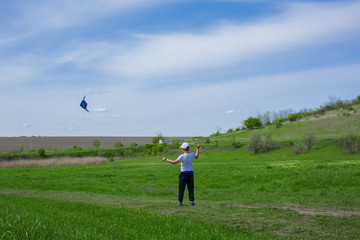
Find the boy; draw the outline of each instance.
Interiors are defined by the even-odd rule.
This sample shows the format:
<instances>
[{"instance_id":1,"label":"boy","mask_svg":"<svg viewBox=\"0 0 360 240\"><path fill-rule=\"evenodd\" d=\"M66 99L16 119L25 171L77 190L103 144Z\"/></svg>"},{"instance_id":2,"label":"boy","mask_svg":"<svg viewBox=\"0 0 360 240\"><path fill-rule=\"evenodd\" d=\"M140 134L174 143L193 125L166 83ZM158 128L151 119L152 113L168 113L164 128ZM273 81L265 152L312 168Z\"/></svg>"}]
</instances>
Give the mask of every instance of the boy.
<instances>
[{"instance_id":1,"label":"boy","mask_svg":"<svg viewBox=\"0 0 360 240\"><path fill-rule=\"evenodd\" d=\"M173 164L177 164L177 163L181 162L181 172L179 176L179 190L178 199L179 201L178 206L182 206L183 197L185 188L185 185L187 185L189 194L189 198L191 206L195 206L194 199L194 179L193 172L192 163L194 159L198 159L199 155L199 150L200 146L201 145L197 144L197 149L196 154L192 153L189 152L190 148L190 144L186 142L185 142L180 146L181 150L182 148L183 154L179 156L176 160L171 160L164 157L163 160Z\"/></svg>"}]
</instances>

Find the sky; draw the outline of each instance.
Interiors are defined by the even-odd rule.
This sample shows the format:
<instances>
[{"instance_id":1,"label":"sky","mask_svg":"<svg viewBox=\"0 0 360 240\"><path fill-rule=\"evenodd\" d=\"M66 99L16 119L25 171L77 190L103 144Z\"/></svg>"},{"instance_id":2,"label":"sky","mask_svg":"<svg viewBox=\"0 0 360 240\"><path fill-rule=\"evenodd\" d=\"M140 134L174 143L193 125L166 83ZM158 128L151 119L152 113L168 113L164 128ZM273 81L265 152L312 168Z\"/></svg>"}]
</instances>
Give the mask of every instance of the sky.
<instances>
[{"instance_id":1,"label":"sky","mask_svg":"<svg viewBox=\"0 0 360 240\"><path fill-rule=\"evenodd\" d=\"M230 128L239 127L246 118L270 111L278 111L289 109L315 108L333 98L352 99L360 95L360 1L263 0L65 0L14 0L0 2L0 99L1 105L0 136L154 136L160 132L165 136L207 136L217 131L225 132ZM85 94L89 113L80 108L80 103Z\"/></svg>"}]
</instances>

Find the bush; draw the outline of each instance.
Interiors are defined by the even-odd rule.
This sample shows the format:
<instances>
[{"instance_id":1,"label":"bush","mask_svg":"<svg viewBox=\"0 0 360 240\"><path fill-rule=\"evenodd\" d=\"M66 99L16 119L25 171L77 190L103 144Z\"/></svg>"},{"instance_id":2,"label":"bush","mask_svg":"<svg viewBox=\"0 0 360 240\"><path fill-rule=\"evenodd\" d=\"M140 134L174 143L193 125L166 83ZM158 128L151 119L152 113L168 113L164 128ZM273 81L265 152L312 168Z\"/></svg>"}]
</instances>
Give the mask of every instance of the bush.
<instances>
[{"instance_id":1,"label":"bush","mask_svg":"<svg viewBox=\"0 0 360 240\"><path fill-rule=\"evenodd\" d=\"M42 148L40 149L39 149L37 154L38 156L38 157L42 158L46 158L46 154L44 149Z\"/></svg>"},{"instance_id":2,"label":"bush","mask_svg":"<svg viewBox=\"0 0 360 240\"><path fill-rule=\"evenodd\" d=\"M286 121L286 119L282 117L277 120L277 121L281 123Z\"/></svg>"},{"instance_id":3,"label":"bush","mask_svg":"<svg viewBox=\"0 0 360 240\"><path fill-rule=\"evenodd\" d=\"M114 145L115 148L123 148L124 146L124 144L122 142L118 141L116 141Z\"/></svg>"},{"instance_id":4,"label":"bush","mask_svg":"<svg viewBox=\"0 0 360 240\"><path fill-rule=\"evenodd\" d=\"M259 118L251 117L250 117L244 121L244 126L248 129L252 129L257 128L262 126L261 122Z\"/></svg>"},{"instance_id":5,"label":"bush","mask_svg":"<svg viewBox=\"0 0 360 240\"><path fill-rule=\"evenodd\" d=\"M313 143L315 139L315 138L314 134L311 133L304 136L304 142L306 146L308 151L310 151L312 148Z\"/></svg>"},{"instance_id":6,"label":"bush","mask_svg":"<svg viewBox=\"0 0 360 240\"><path fill-rule=\"evenodd\" d=\"M293 150L295 155L304 154L305 152L305 145L301 144L297 144L297 146L296 144Z\"/></svg>"},{"instance_id":7,"label":"bush","mask_svg":"<svg viewBox=\"0 0 360 240\"><path fill-rule=\"evenodd\" d=\"M345 151L349 153L353 153L360 152L360 144L357 140L355 136L351 134L350 134L345 137L339 139L339 144Z\"/></svg>"},{"instance_id":8,"label":"bush","mask_svg":"<svg viewBox=\"0 0 360 240\"><path fill-rule=\"evenodd\" d=\"M277 128L281 128L283 125L281 121L279 120L281 119L277 120L274 122L276 127Z\"/></svg>"},{"instance_id":9,"label":"bush","mask_svg":"<svg viewBox=\"0 0 360 240\"><path fill-rule=\"evenodd\" d=\"M268 110L267 112L263 114L259 114L258 117L261 123L266 126L266 125L270 125L271 123L271 119L274 117L272 117L270 112Z\"/></svg>"},{"instance_id":10,"label":"bush","mask_svg":"<svg viewBox=\"0 0 360 240\"><path fill-rule=\"evenodd\" d=\"M261 146L261 134L257 131L255 131L251 133L249 137L248 148L251 151L256 154L260 152Z\"/></svg>"},{"instance_id":11,"label":"bush","mask_svg":"<svg viewBox=\"0 0 360 240\"><path fill-rule=\"evenodd\" d=\"M295 121L299 119L299 114L295 113L291 114L287 117L287 120L291 121L291 122Z\"/></svg>"},{"instance_id":12,"label":"bush","mask_svg":"<svg viewBox=\"0 0 360 240\"><path fill-rule=\"evenodd\" d=\"M270 133L271 132L264 132L263 138L262 145L263 146L265 151L268 152L272 150L273 148L274 150L275 145L274 140L273 142L272 137Z\"/></svg>"},{"instance_id":13,"label":"bush","mask_svg":"<svg viewBox=\"0 0 360 240\"><path fill-rule=\"evenodd\" d=\"M112 158L116 155L112 152L107 151L107 152L104 153L103 156L110 160L110 159L114 159Z\"/></svg>"},{"instance_id":14,"label":"bush","mask_svg":"<svg viewBox=\"0 0 360 240\"><path fill-rule=\"evenodd\" d=\"M93 141L93 145L95 148L99 148L100 146L100 142L101 144L100 140L96 139Z\"/></svg>"},{"instance_id":15,"label":"bush","mask_svg":"<svg viewBox=\"0 0 360 240\"><path fill-rule=\"evenodd\" d=\"M232 137L232 143L231 143L234 149L240 148L241 144L237 142L236 141L236 134L233 134Z\"/></svg>"}]
</instances>

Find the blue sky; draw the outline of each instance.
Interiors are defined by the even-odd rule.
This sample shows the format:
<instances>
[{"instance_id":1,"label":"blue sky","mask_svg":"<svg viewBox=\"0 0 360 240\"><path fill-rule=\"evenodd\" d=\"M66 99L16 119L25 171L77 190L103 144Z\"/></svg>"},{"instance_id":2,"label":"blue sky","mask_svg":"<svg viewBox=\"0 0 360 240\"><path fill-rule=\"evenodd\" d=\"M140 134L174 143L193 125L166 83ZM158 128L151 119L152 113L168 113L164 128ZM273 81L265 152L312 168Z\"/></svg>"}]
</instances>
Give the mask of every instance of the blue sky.
<instances>
[{"instance_id":1,"label":"blue sky","mask_svg":"<svg viewBox=\"0 0 360 240\"><path fill-rule=\"evenodd\" d=\"M360 94L360 1L329 1L201 0L121 0L35 0L31 1L15 0L2 2L0 14L0 99L2 108L0 136L152 136L159 132L167 136L206 136L220 129L224 131L238 126L249 116L255 116L266 111L278 111L291 108L297 110L307 107L316 107L328 100L329 96L352 99ZM90 114L82 110L79 105L86 93Z\"/></svg>"}]
</instances>

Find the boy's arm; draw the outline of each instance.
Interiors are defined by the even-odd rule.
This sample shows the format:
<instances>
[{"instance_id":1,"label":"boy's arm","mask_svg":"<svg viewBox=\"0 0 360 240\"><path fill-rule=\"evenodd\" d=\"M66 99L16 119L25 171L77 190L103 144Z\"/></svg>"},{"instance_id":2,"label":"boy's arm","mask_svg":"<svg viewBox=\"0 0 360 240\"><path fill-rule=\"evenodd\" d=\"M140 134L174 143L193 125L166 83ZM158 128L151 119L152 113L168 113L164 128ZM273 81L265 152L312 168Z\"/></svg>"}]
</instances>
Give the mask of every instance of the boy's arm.
<instances>
[{"instance_id":1,"label":"boy's arm","mask_svg":"<svg viewBox=\"0 0 360 240\"><path fill-rule=\"evenodd\" d=\"M197 144L196 156L195 159L198 159L199 157L199 150L200 146L201 145Z\"/></svg>"},{"instance_id":2,"label":"boy's arm","mask_svg":"<svg viewBox=\"0 0 360 240\"><path fill-rule=\"evenodd\" d=\"M168 158L163 157L163 161L166 161L172 164L176 164L180 162L178 159L174 160L166 159Z\"/></svg>"}]
</instances>

